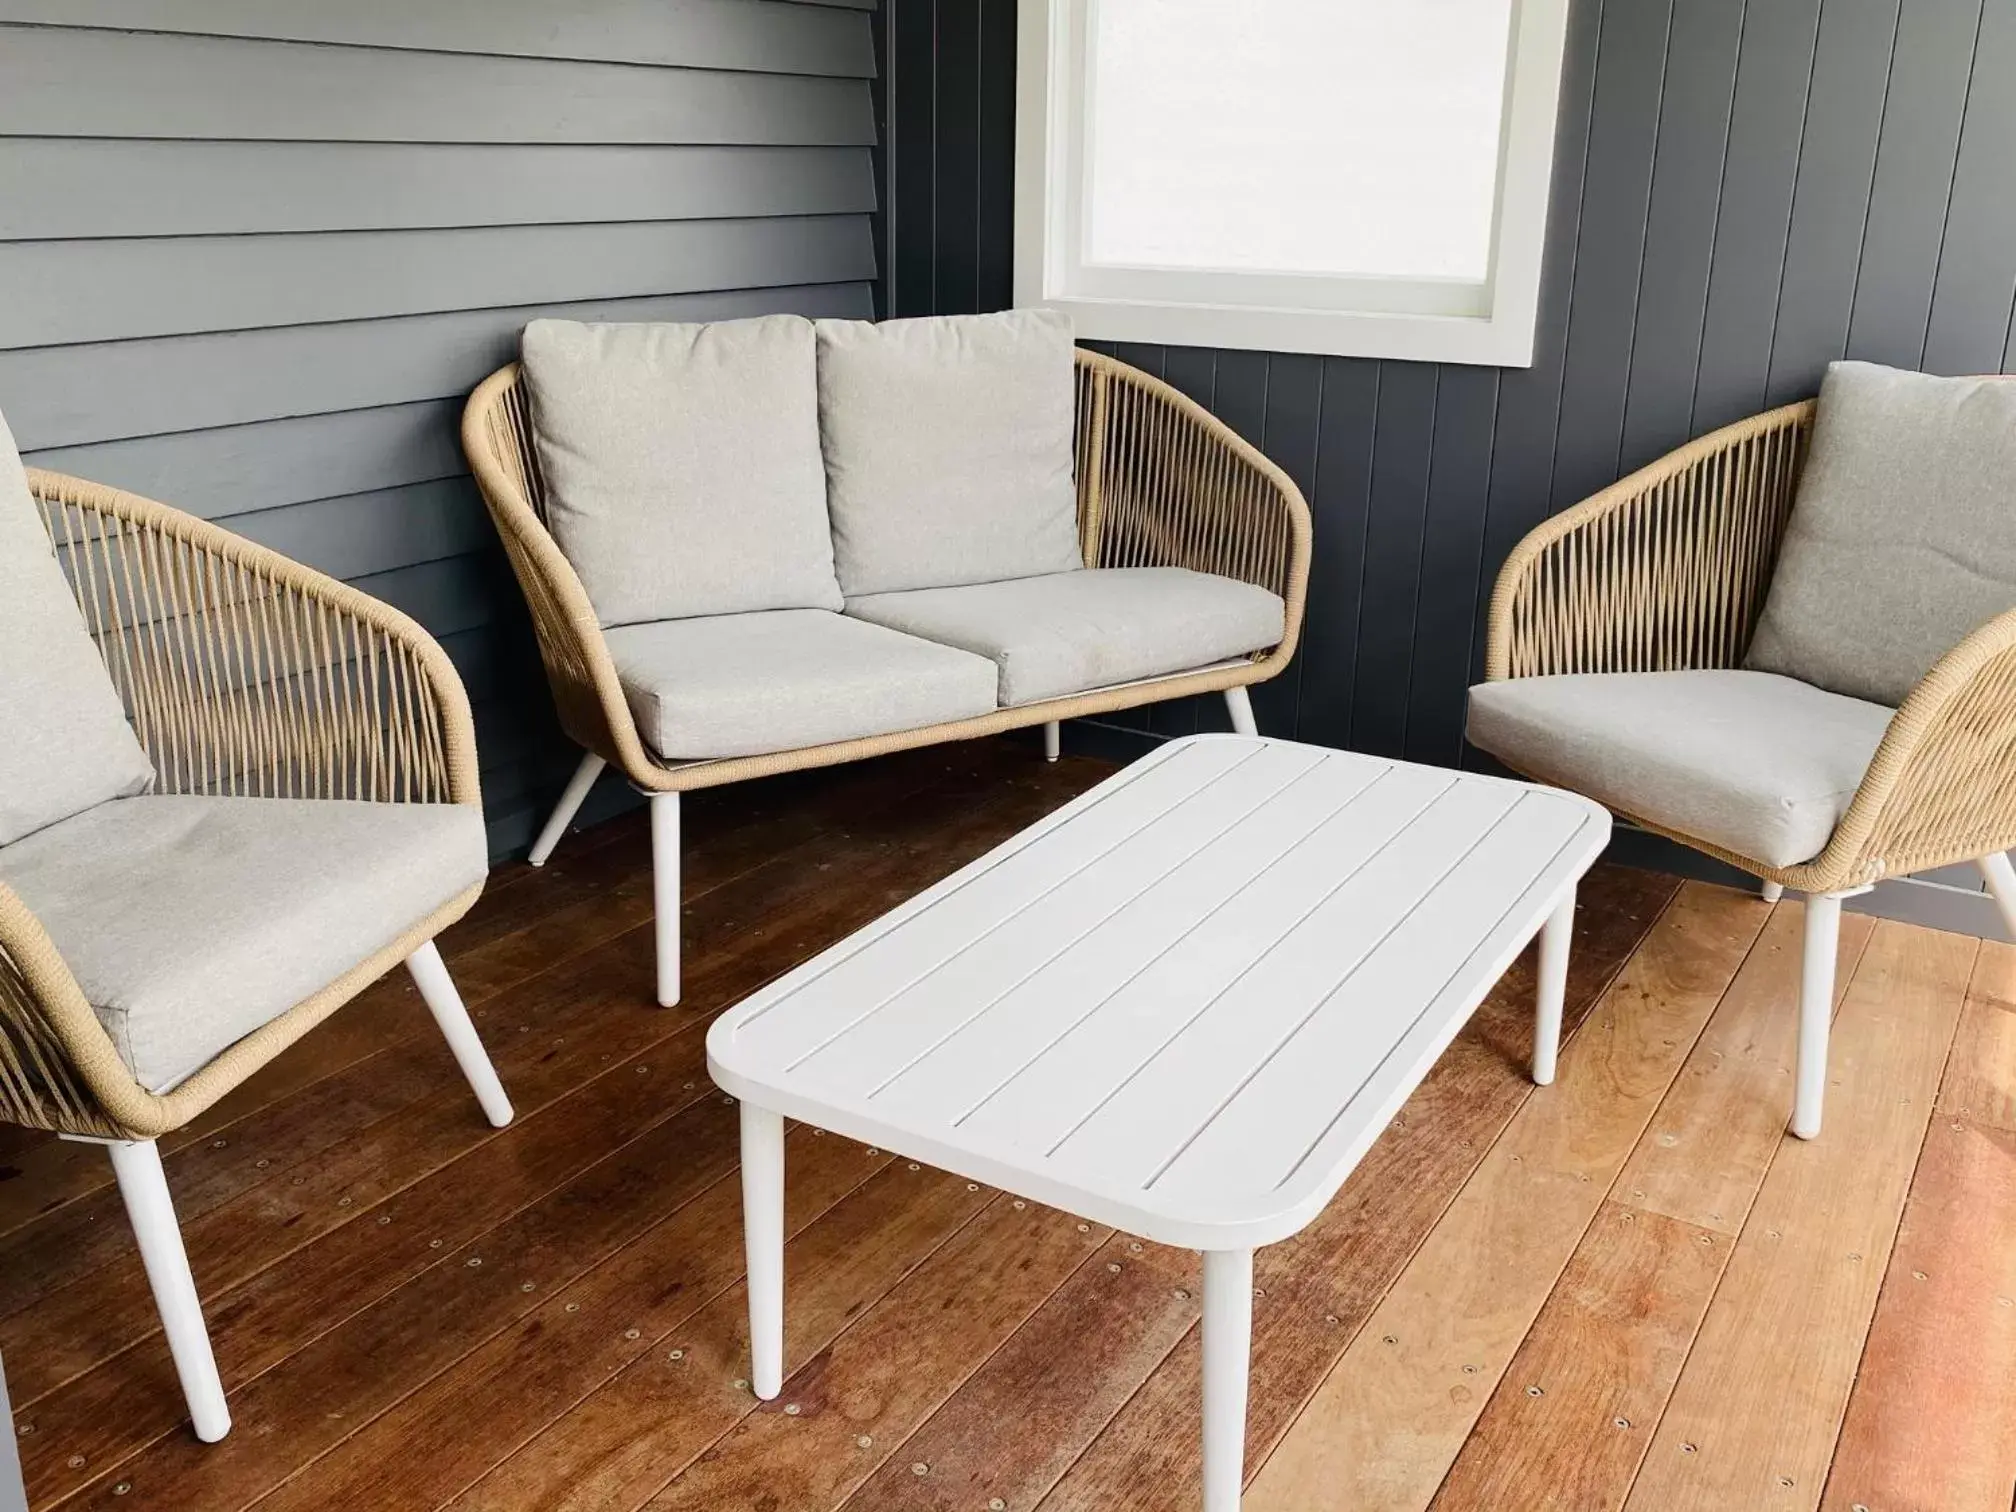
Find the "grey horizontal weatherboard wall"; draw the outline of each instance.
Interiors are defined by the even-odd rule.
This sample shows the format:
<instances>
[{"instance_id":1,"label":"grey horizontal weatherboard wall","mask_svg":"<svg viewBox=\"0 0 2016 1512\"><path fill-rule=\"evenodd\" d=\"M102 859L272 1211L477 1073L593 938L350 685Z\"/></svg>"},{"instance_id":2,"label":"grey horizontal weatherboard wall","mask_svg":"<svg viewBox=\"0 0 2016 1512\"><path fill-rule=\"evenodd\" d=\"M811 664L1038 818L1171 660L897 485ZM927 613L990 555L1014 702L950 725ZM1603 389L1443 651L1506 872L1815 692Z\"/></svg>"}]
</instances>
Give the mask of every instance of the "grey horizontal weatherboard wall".
<instances>
[{"instance_id":1,"label":"grey horizontal weatherboard wall","mask_svg":"<svg viewBox=\"0 0 2016 1512\"><path fill-rule=\"evenodd\" d=\"M541 313L600 319L710 318L780 310L865 316L873 308L873 5L736 0L350 0L340 5L241 0L0 0L0 403L31 462L125 487L212 519L397 604L441 639L470 685L495 852L521 849L573 757L557 731L525 615L456 441L462 397L513 352L521 325Z\"/></svg>"},{"instance_id":2,"label":"grey horizontal weatherboard wall","mask_svg":"<svg viewBox=\"0 0 2016 1512\"><path fill-rule=\"evenodd\" d=\"M1499 563L1530 527L1693 435L1815 390L1827 360L1848 356L1955 374L2016 368L2016 0L1573 0L1534 366L1515 370L1151 346L1111 349L1191 394L1283 464L1311 499L1316 551L1303 650L1281 678L1254 690L1261 728L1313 741L1446 764L1474 759L1461 742L1464 689L1481 674L1485 603ZM886 207L884 308L894 316L990 309L1010 303L1015 0L888 0L882 19ZM1996 926L1978 893L1923 891L1893 905L1986 933ZM1164 737L1224 721L1217 702L1144 710L1131 734Z\"/></svg>"}]
</instances>

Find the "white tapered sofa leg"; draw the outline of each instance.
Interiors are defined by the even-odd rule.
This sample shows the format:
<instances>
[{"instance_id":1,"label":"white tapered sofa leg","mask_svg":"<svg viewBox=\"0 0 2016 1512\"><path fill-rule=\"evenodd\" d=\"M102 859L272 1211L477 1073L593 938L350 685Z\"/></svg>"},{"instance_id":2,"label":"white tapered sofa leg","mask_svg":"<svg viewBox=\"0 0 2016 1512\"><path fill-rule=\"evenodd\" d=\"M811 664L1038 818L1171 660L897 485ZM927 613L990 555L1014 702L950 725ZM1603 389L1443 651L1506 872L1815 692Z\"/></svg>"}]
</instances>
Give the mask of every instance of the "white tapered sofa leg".
<instances>
[{"instance_id":1,"label":"white tapered sofa leg","mask_svg":"<svg viewBox=\"0 0 2016 1512\"><path fill-rule=\"evenodd\" d=\"M532 866L543 866L583 804L594 783L606 766L603 758L591 752L584 755L526 857Z\"/></svg>"},{"instance_id":2,"label":"white tapered sofa leg","mask_svg":"<svg viewBox=\"0 0 2016 1512\"><path fill-rule=\"evenodd\" d=\"M1242 686L1226 689L1224 694L1234 732L1242 735L1257 736L1258 731L1247 688Z\"/></svg>"},{"instance_id":3,"label":"white tapered sofa leg","mask_svg":"<svg viewBox=\"0 0 2016 1512\"><path fill-rule=\"evenodd\" d=\"M1771 881L1762 881L1760 885L1760 895L1763 901L1770 903L1776 903L1782 899L1784 890L1782 884Z\"/></svg>"},{"instance_id":4,"label":"white tapered sofa leg","mask_svg":"<svg viewBox=\"0 0 2016 1512\"><path fill-rule=\"evenodd\" d=\"M1819 1134L1822 1120L1837 960L1842 894L1809 895L1806 902L1799 1011L1794 1111L1789 1128L1798 1138L1811 1140Z\"/></svg>"},{"instance_id":5,"label":"white tapered sofa leg","mask_svg":"<svg viewBox=\"0 0 2016 1512\"><path fill-rule=\"evenodd\" d=\"M657 999L661 1007L674 1007L680 999L680 795L676 792L652 794L649 801L653 859L655 936L657 971Z\"/></svg>"},{"instance_id":6,"label":"white tapered sofa leg","mask_svg":"<svg viewBox=\"0 0 2016 1512\"><path fill-rule=\"evenodd\" d=\"M1057 721L1049 721L1043 725L1045 757L1048 762L1055 762L1059 760L1061 753L1061 723Z\"/></svg>"},{"instance_id":7,"label":"white tapered sofa leg","mask_svg":"<svg viewBox=\"0 0 2016 1512\"><path fill-rule=\"evenodd\" d=\"M434 942L423 943L406 961L409 970L490 1124L500 1128L510 1123L515 1112Z\"/></svg>"},{"instance_id":8,"label":"white tapered sofa leg","mask_svg":"<svg viewBox=\"0 0 2016 1512\"><path fill-rule=\"evenodd\" d=\"M152 1140L107 1142L108 1151L198 1439L216 1443L228 1434L232 1423L157 1147Z\"/></svg>"}]
</instances>

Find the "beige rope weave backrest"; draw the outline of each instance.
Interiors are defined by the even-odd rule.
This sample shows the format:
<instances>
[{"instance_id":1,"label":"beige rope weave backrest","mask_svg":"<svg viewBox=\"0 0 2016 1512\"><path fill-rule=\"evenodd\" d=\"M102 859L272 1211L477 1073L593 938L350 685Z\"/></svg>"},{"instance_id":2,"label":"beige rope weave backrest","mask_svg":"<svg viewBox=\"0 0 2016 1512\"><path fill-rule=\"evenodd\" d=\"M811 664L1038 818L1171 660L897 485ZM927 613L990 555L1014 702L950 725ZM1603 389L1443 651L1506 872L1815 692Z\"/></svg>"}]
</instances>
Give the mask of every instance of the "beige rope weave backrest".
<instances>
[{"instance_id":1,"label":"beige rope weave backrest","mask_svg":"<svg viewBox=\"0 0 2016 1512\"><path fill-rule=\"evenodd\" d=\"M157 772L155 792L422 802L457 798L439 712L441 684L454 681L436 646L402 615L193 517L83 480L36 472L30 482L87 624Z\"/></svg>"}]
</instances>

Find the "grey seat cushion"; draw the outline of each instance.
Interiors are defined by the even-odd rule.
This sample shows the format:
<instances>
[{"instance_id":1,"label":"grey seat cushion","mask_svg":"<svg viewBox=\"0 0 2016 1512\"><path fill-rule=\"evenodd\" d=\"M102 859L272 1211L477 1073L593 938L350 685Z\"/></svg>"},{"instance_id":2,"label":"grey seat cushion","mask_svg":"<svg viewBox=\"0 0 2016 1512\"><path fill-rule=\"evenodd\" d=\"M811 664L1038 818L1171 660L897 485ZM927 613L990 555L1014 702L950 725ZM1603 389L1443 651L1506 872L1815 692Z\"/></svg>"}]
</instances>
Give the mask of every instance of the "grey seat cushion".
<instances>
[{"instance_id":1,"label":"grey seat cushion","mask_svg":"<svg viewBox=\"0 0 2016 1512\"><path fill-rule=\"evenodd\" d=\"M1790 866L1819 854L1846 811L1894 711L1887 707L1834 694L1789 678L1754 671L1718 670L1519 678L1471 688L1466 736L1471 742L1524 774L1586 794L1617 810L1774 866Z\"/></svg>"},{"instance_id":2,"label":"grey seat cushion","mask_svg":"<svg viewBox=\"0 0 2016 1512\"><path fill-rule=\"evenodd\" d=\"M2016 605L2016 382L1935 377L1850 361L1830 366L1822 388L1814 434L1762 618L1745 662L1751 668L1796 677L1832 691L1892 705L1900 703L1940 657L1982 624Z\"/></svg>"},{"instance_id":3,"label":"grey seat cushion","mask_svg":"<svg viewBox=\"0 0 2016 1512\"><path fill-rule=\"evenodd\" d=\"M846 610L852 616L988 657L1000 668L1000 704L1012 706L1190 669L1272 647L1284 635L1285 611L1280 597L1252 584L1178 568L1089 569L1004 582L852 598Z\"/></svg>"},{"instance_id":4,"label":"grey seat cushion","mask_svg":"<svg viewBox=\"0 0 2016 1512\"><path fill-rule=\"evenodd\" d=\"M819 416L838 578L847 596L991 581L1071 570L1081 565L1073 474L1075 391L1073 344L1068 318L1048 310L1025 310L986 315L869 322L826 320L818 322Z\"/></svg>"},{"instance_id":5,"label":"grey seat cushion","mask_svg":"<svg viewBox=\"0 0 2016 1512\"><path fill-rule=\"evenodd\" d=\"M0 873L47 929L128 1067L143 1085L160 1092L185 1078L231 1045L377 953L487 874L486 834L480 809L463 805L416 805L169 795L132 797L104 803L0 849Z\"/></svg>"},{"instance_id":6,"label":"grey seat cushion","mask_svg":"<svg viewBox=\"0 0 2016 1512\"><path fill-rule=\"evenodd\" d=\"M793 610L662 622L614 629L606 639L643 740L663 759L677 761L762 754L923 727L993 711L997 684L993 666L979 657L825 611Z\"/></svg>"},{"instance_id":7,"label":"grey seat cushion","mask_svg":"<svg viewBox=\"0 0 2016 1512\"><path fill-rule=\"evenodd\" d=\"M688 616L798 607L838 609L841 597L834 575L818 434L814 334L811 322L794 315L707 324L589 324L539 319L526 326L521 344L536 450L547 483L549 524L605 626Z\"/></svg>"},{"instance_id":8,"label":"grey seat cushion","mask_svg":"<svg viewBox=\"0 0 2016 1512\"><path fill-rule=\"evenodd\" d=\"M140 792L152 781L154 770L131 727L55 556L5 419L0 417L0 845L114 797Z\"/></svg>"}]
</instances>

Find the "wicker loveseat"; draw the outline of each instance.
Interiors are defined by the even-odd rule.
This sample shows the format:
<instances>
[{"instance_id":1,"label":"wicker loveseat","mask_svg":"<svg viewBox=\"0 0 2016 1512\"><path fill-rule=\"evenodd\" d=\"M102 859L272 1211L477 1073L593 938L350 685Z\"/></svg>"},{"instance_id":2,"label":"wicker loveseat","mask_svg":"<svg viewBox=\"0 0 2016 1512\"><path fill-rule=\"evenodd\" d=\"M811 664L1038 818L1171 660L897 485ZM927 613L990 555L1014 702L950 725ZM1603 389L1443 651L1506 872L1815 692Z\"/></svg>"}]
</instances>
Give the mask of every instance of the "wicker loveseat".
<instances>
[{"instance_id":1,"label":"wicker loveseat","mask_svg":"<svg viewBox=\"0 0 2016 1512\"><path fill-rule=\"evenodd\" d=\"M1771 900L1788 887L1807 893L1793 1133L1811 1139L1820 1129L1841 900L1886 878L1973 861L2016 935L2016 875L2005 852L2016 843L2016 538L2016 383L1927 378L1838 363L1820 399L1786 405L1704 436L1540 525L1507 558L1490 601L1486 684L1471 691L1470 740L1527 775L1589 793L1638 824L1756 875ZM1817 422L1831 426L1828 476L1811 489ZM1948 492L1972 490L1980 517L1939 519ZM1779 592L1805 596L1803 650ZM1844 530L1835 496L1860 493L1862 514Z\"/></svg>"},{"instance_id":2,"label":"wicker loveseat","mask_svg":"<svg viewBox=\"0 0 2016 1512\"><path fill-rule=\"evenodd\" d=\"M129 493L46 471L23 471L3 423L0 427L0 824L0 1118L107 1146L199 1438L223 1438L231 1423L155 1140L189 1123L384 973L405 961L492 1125L507 1124L513 1111L432 940L479 897L488 863L469 703L446 654L406 615L199 518Z\"/></svg>"},{"instance_id":3,"label":"wicker loveseat","mask_svg":"<svg viewBox=\"0 0 2016 1512\"><path fill-rule=\"evenodd\" d=\"M1310 556L1309 515L1298 488L1279 468L1194 402L1158 380L1100 354L1075 352L1075 446L1076 540L1071 550L1086 568L1183 568L1268 589L1286 612L1273 645L1168 673L995 706L962 717L882 730L865 736L716 759L668 761L643 737L596 605L549 527L549 500L526 379L517 363L493 375L474 392L464 413L463 444L525 594L561 722L586 754L531 853L534 864L544 861L606 764L651 798L658 938L658 1000L667 1007L678 1000L678 795L685 791L1029 726L1044 725L1054 760L1058 721L1202 693L1223 693L1236 728L1253 728L1246 688L1277 674L1292 656L1299 634Z\"/></svg>"}]
</instances>

